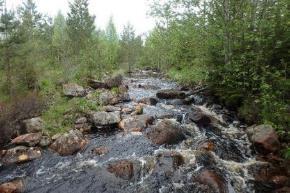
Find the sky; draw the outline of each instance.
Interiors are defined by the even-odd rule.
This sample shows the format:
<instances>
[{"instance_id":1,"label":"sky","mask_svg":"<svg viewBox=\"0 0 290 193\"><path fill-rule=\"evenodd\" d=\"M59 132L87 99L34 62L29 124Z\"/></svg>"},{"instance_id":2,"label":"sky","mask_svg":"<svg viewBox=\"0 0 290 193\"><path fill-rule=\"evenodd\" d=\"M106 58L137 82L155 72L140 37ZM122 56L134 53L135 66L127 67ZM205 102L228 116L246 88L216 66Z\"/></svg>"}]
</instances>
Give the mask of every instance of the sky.
<instances>
[{"instance_id":1,"label":"sky","mask_svg":"<svg viewBox=\"0 0 290 193\"><path fill-rule=\"evenodd\" d=\"M148 0L89 0L90 4L89 7L90 13L96 16L96 24L97 28L105 29L110 16L113 16L115 23L119 33L122 31L124 25L130 22L135 28L137 34L142 34L147 32L151 30L154 26L154 20L147 14L149 10ZM60 10L65 14L69 11L69 2L72 2L74 0L35 0L38 6L39 11L53 17ZM16 9L25 0L7 0L7 5L9 8Z\"/></svg>"}]
</instances>

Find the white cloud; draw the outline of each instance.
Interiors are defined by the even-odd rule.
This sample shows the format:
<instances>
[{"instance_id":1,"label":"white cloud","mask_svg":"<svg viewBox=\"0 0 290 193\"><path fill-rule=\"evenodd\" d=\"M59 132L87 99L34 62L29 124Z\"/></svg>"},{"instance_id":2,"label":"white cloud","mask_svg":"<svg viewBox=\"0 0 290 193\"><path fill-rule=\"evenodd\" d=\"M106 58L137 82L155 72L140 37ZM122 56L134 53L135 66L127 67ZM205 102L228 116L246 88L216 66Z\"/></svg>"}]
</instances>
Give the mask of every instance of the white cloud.
<instances>
[{"instance_id":1,"label":"white cloud","mask_svg":"<svg viewBox=\"0 0 290 193\"><path fill-rule=\"evenodd\" d=\"M96 24L98 28L104 29L111 15L113 16L117 27L119 32L122 30L124 25L128 22L134 25L137 33L139 34L147 32L153 28L154 24L153 19L147 16L147 12L150 10L147 4L147 0L90 0L90 12L96 16ZM51 16L55 16L59 9L65 14L69 9L68 2L72 2L74 0L35 0L38 6L39 12L45 13ZM11 8L15 8L19 6L24 0L7 0L7 5Z\"/></svg>"}]
</instances>

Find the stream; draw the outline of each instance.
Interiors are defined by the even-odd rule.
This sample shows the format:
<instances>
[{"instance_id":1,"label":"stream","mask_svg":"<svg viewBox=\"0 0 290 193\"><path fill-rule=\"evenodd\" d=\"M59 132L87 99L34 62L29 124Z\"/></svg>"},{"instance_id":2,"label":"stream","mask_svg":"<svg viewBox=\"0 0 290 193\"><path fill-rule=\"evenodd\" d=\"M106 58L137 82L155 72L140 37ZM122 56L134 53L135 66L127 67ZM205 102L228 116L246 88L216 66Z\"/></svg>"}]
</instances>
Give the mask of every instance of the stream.
<instances>
[{"instance_id":1,"label":"stream","mask_svg":"<svg viewBox=\"0 0 290 193\"><path fill-rule=\"evenodd\" d=\"M86 136L90 141L86 148L74 155L64 157L60 156L48 149L43 151L41 158L19 165L4 166L0 167L0 183L2 183L19 178L24 180L26 193L62 193L66 192L77 193L184 193L202 193L206 192L233 193L250 193L255 192L255 186L253 174L254 168L265 164L255 160L255 156L251 149L251 145L245 132L246 126L240 123L238 119L228 111L219 105L208 103L206 97L198 94L193 94L194 104L185 105L177 99L170 100L161 98L156 105L145 105L142 113L155 117L155 122L165 119L175 119L184 131L185 139L178 144L168 145L155 145L146 136L146 132L125 132L116 128L109 131L96 131ZM137 101L145 97L155 97L159 89L174 89L181 88L175 83L162 78L159 74L149 71L139 71L124 79L125 84L129 86L129 94L133 101L118 105L123 108L135 106ZM130 179L119 178L107 170L108 165L119 160L128 160L133 163L133 173ZM199 126L190 120L189 116L193 108L198 108L215 119L217 123L214 129L206 126ZM110 152L101 156L92 153L93 149L101 146L107 147ZM209 186L204 185L206 180Z\"/></svg>"}]
</instances>

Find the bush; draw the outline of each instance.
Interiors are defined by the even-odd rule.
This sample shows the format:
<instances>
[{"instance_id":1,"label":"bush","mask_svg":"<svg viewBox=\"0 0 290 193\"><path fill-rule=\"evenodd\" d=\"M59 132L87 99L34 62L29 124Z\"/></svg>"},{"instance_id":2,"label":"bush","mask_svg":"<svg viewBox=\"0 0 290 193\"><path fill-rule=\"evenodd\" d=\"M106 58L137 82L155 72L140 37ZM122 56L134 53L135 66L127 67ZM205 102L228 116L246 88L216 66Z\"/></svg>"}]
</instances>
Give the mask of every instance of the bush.
<instances>
[{"instance_id":1,"label":"bush","mask_svg":"<svg viewBox=\"0 0 290 193\"><path fill-rule=\"evenodd\" d=\"M12 102L7 104L2 104L0 110L1 115L0 116L0 144L8 143L10 139L15 135L22 132L21 127L21 123L23 120L38 116L40 115L43 110L45 106L43 101L41 97L34 93L30 93L25 96L19 96L12 99L10 100L14 102Z\"/></svg>"}]
</instances>

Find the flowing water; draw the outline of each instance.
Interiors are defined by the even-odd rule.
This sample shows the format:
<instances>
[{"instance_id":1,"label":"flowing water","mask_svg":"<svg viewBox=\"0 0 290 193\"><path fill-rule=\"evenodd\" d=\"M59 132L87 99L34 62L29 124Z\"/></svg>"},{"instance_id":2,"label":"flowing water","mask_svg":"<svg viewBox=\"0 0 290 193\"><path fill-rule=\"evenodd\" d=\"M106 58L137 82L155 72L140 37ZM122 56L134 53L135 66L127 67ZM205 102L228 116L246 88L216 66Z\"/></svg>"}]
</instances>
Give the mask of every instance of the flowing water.
<instances>
[{"instance_id":1,"label":"flowing water","mask_svg":"<svg viewBox=\"0 0 290 193\"><path fill-rule=\"evenodd\" d=\"M158 119L169 118L178 120L186 132L186 140L176 145L159 146L151 143L143 133L125 133L117 129L109 132L97 133L86 135L90 140L89 145L82 151L75 155L64 157L59 156L49 150L43 150L42 158L23 164L0 168L0 183L6 182L18 178L24 179L27 193L56 193L60 192L81 193L132 193L136 192L143 193L173 193L217 192L240 193L255 192L254 188L252 168L265 163L256 161L251 153L250 144L244 130L245 126L226 110L217 105L209 105L202 96L194 95L195 104L189 105L180 104L178 100L160 100L156 106L146 106L143 113L151 115ZM124 80L129 87L130 97L136 100L146 97L154 97L159 89L173 89L179 87L175 83L158 77L158 75L141 71ZM130 180L125 180L117 177L107 171L108 164L120 160L131 160L134 164L134 177ZM218 120L217 129L203 128L196 125L187 118L193 106L197 107L211 116ZM225 188L208 189L196 180L203 170L213 171L221 176L224 180ZM175 168L172 158L161 155L174 152L183 156L183 164ZM109 153L100 157L92 153L93 149L100 146L109 147ZM211 142L215 147L213 152L199 151L199 147L206 142ZM134 101L120 105L130 107L134 105Z\"/></svg>"}]
</instances>

